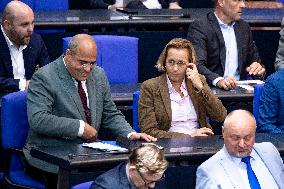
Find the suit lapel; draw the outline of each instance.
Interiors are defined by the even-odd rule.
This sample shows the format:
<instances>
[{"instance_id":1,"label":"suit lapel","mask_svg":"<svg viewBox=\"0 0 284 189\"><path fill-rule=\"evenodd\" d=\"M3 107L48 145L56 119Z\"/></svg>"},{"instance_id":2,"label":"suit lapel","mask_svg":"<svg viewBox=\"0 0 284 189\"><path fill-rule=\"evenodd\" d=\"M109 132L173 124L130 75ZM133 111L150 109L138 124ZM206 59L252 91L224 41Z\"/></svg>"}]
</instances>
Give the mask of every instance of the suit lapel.
<instances>
[{"instance_id":1,"label":"suit lapel","mask_svg":"<svg viewBox=\"0 0 284 189\"><path fill-rule=\"evenodd\" d=\"M1 30L0 33L0 48L1 46L0 54L1 60L2 58L1 62L3 62L6 68L7 74L5 75L9 76L13 76L13 71L12 62L9 49L7 43L3 34Z\"/></svg>"},{"instance_id":2,"label":"suit lapel","mask_svg":"<svg viewBox=\"0 0 284 189\"><path fill-rule=\"evenodd\" d=\"M61 56L60 59L61 60L57 62L57 68L58 74L61 79L59 82L61 82L61 86L62 86L69 96L70 102L71 103L73 102L75 107L76 107L81 116L81 119L85 121L86 121L86 119L82 103L80 98L76 87L74 81L71 76L64 64L63 60L63 56ZM71 104L70 105L71 107Z\"/></svg>"},{"instance_id":3,"label":"suit lapel","mask_svg":"<svg viewBox=\"0 0 284 189\"><path fill-rule=\"evenodd\" d=\"M225 146L223 146L223 147L220 154L220 162L221 168L222 166L226 175L227 175L230 182L234 188L242 189L246 187L242 186L241 177L239 173L236 169L236 167L234 163L231 159L231 158L225 148Z\"/></svg>"},{"instance_id":4,"label":"suit lapel","mask_svg":"<svg viewBox=\"0 0 284 189\"><path fill-rule=\"evenodd\" d=\"M27 72L31 72L33 73L35 69L36 68L31 68L34 66L31 61L30 58L33 57L33 49L30 45L30 43L23 51L24 66L25 70L25 75L27 78L27 75L33 75Z\"/></svg>"},{"instance_id":5,"label":"suit lapel","mask_svg":"<svg viewBox=\"0 0 284 189\"><path fill-rule=\"evenodd\" d=\"M242 33L242 29L240 27L238 22L236 22L234 26L235 36L237 40L236 40L237 42L238 58L238 65L239 71L241 74L242 66L243 66L242 63L242 40L239 40L242 39L242 35L245 35Z\"/></svg>"},{"instance_id":6,"label":"suit lapel","mask_svg":"<svg viewBox=\"0 0 284 189\"><path fill-rule=\"evenodd\" d=\"M193 105L196 113L198 117L200 114L201 115L199 111L198 100L198 98L194 91L194 88L192 82L188 79L186 77L185 82L186 80L187 90ZM199 121L199 117L198 118Z\"/></svg>"},{"instance_id":7,"label":"suit lapel","mask_svg":"<svg viewBox=\"0 0 284 189\"><path fill-rule=\"evenodd\" d=\"M276 164L272 161L271 160L271 155L270 151L262 150L256 146L256 143L254 146L254 149L258 155L262 160L269 171L277 184L281 189L280 185L281 186L282 184L279 172L277 171L278 169L273 167L277 166L277 164Z\"/></svg>"},{"instance_id":8,"label":"suit lapel","mask_svg":"<svg viewBox=\"0 0 284 189\"><path fill-rule=\"evenodd\" d=\"M166 74L162 74L159 78L160 82L159 80L160 85L159 86L160 94L162 98L164 106L170 121L172 120L171 103L169 92L169 91L167 83L167 79Z\"/></svg>"},{"instance_id":9,"label":"suit lapel","mask_svg":"<svg viewBox=\"0 0 284 189\"><path fill-rule=\"evenodd\" d=\"M226 52L225 44L222 32L219 25L218 21L214 13L215 12L211 12L208 14L208 18L212 27L214 30L219 41L220 57L221 64L224 72L225 69L225 66Z\"/></svg>"}]
</instances>

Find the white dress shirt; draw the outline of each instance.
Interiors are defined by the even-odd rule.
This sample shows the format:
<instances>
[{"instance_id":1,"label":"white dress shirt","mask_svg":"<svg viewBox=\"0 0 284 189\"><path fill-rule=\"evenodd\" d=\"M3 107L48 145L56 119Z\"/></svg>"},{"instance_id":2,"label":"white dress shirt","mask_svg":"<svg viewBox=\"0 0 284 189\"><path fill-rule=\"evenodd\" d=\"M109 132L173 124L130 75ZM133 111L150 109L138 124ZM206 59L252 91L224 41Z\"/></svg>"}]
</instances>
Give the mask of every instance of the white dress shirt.
<instances>
[{"instance_id":1,"label":"white dress shirt","mask_svg":"<svg viewBox=\"0 0 284 189\"><path fill-rule=\"evenodd\" d=\"M180 89L184 96L182 98L180 95L174 88L171 83L167 75L167 82L170 95L171 104L172 116L171 126L169 130L171 132L175 132L187 134L191 134L199 128L199 125L196 112L193 105L190 97L188 93L185 81L182 82L181 87Z\"/></svg>"},{"instance_id":2,"label":"white dress shirt","mask_svg":"<svg viewBox=\"0 0 284 189\"><path fill-rule=\"evenodd\" d=\"M251 157L250 162L253 170L256 176L261 187L261 188L266 189L278 189L278 187L274 179L266 166L255 150L252 150L251 154L250 155ZM232 157L233 162L235 163L237 168L236 171L239 171L240 175L241 175L242 181L245 187L245 189L250 189L249 180L248 181L247 171L247 167L245 163L240 160L243 158L240 158Z\"/></svg>"},{"instance_id":3,"label":"white dress shirt","mask_svg":"<svg viewBox=\"0 0 284 189\"><path fill-rule=\"evenodd\" d=\"M226 24L218 18L216 14L215 15L218 21L224 39L226 52L225 67L224 73L223 77L219 77L214 80L213 81L213 85L216 86L217 82L220 80L229 76L233 76L236 80L239 80L240 79L240 75L238 67L238 50L235 33L233 25L234 27L235 22L234 22L231 24L230 25Z\"/></svg>"},{"instance_id":4,"label":"white dress shirt","mask_svg":"<svg viewBox=\"0 0 284 189\"><path fill-rule=\"evenodd\" d=\"M28 46L26 45L21 45L19 48L19 49L12 43L5 33L1 24L1 30L3 34L9 49L12 63L14 79L19 79L19 90L23 91L26 87L26 83L25 72L23 54L23 50Z\"/></svg>"}]
</instances>

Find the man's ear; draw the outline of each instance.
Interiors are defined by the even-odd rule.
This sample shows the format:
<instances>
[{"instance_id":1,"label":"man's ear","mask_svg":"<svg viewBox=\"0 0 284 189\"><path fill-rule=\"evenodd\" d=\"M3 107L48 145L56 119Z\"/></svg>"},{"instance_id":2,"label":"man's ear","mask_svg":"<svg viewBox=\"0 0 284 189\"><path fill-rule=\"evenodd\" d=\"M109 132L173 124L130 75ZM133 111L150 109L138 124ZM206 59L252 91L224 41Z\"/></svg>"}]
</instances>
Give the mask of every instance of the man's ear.
<instances>
[{"instance_id":1,"label":"man's ear","mask_svg":"<svg viewBox=\"0 0 284 189\"><path fill-rule=\"evenodd\" d=\"M11 26L10 22L8 20L4 20L3 23L3 25L2 25L5 30L9 30Z\"/></svg>"},{"instance_id":2,"label":"man's ear","mask_svg":"<svg viewBox=\"0 0 284 189\"><path fill-rule=\"evenodd\" d=\"M221 7L224 7L224 0L217 0L217 4Z\"/></svg>"},{"instance_id":3,"label":"man's ear","mask_svg":"<svg viewBox=\"0 0 284 189\"><path fill-rule=\"evenodd\" d=\"M136 167L134 165L130 165L129 168L129 170L133 170L131 171L136 170Z\"/></svg>"}]
</instances>

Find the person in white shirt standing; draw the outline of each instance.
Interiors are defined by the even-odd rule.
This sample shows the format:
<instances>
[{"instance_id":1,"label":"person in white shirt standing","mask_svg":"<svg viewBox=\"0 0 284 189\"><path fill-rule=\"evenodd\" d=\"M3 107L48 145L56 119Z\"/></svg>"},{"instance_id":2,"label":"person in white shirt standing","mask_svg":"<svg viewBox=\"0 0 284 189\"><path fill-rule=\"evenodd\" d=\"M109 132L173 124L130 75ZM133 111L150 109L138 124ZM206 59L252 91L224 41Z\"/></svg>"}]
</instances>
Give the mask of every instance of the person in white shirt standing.
<instances>
[{"instance_id":1,"label":"person in white shirt standing","mask_svg":"<svg viewBox=\"0 0 284 189\"><path fill-rule=\"evenodd\" d=\"M283 161L276 147L271 142L255 143L255 139L256 123L255 119L251 113L245 110L235 110L228 114L224 122L223 130L222 130L224 141L224 147L213 156L198 167L196 175L196 189L211 189L215 188L224 189L256 189L260 188L279 189L284 189L284 168Z\"/></svg>"}]
</instances>

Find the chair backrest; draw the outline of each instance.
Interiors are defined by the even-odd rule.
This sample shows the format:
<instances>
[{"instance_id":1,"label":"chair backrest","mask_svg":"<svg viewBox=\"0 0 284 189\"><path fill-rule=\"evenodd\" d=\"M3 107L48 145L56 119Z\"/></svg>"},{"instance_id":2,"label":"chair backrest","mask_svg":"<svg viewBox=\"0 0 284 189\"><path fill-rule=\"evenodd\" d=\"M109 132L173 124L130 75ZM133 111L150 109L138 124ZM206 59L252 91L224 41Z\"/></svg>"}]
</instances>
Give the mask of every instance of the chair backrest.
<instances>
[{"instance_id":1,"label":"chair backrest","mask_svg":"<svg viewBox=\"0 0 284 189\"><path fill-rule=\"evenodd\" d=\"M254 90L253 105L253 114L256 120L257 125L258 124L259 116L259 110L260 98L262 94L264 86L264 84L257 84L254 86Z\"/></svg>"},{"instance_id":2,"label":"chair backrest","mask_svg":"<svg viewBox=\"0 0 284 189\"><path fill-rule=\"evenodd\" d=\"M97 59L97 65L103 68L109 80L110 84L128 83L132 83L134 84L138 82L138 38L134 37L123 36L103 35L94 35L93 38L96 41L98 50ZM65 52L70 41L72 37L63 38L63 52Z\"/></svg>"},{"instance_id":3,"label":"chair backrest","mask_svg":"<svg viewBox=\"0 0 284 189\"><path fill-rule=\"evenodd\" d=\"M44 11L61 10L68 10L69 8L69 1L67 0L35 0L34 3L34 10L37 11Z\"/></svg>"},{"instance_id":4,"label":"chair backrest","mask_svg":"<svg viewBox=\"0 0 284 189\"><path fill-rule=\"evenodd\" d=\"M140 94L140 91L135 91L133 94L133 128L136 132L140 132L141 131L139 127L139 119L138 106Z\"/></svg>"},{"instance_id":5,"label":"chair backrest","mask_svg":"<svg viewBox=\"0 0 284 189\"><path fill-rule=\"evenodd\" d=\"M2 114L1 118L2 136L2 145L4 149L14 148L17 149L22 149L26 141L27 136L29 127L27 115L27 108L26 103L27 95L26 91L21 91L17 92L11 93L2 97Z\"/></svg>"},{"instance_id":6,"label":"chair backrest","mask_svg":"<svg viewBox=\"0 0 284 189\"><path fill-rule=\"evenodd\" d=\"M76 185L71 187L71 189L89 189L93 183L93 181L89 181L87 182L86 182L79 184Z\"/></svg>"}]
</instances>

